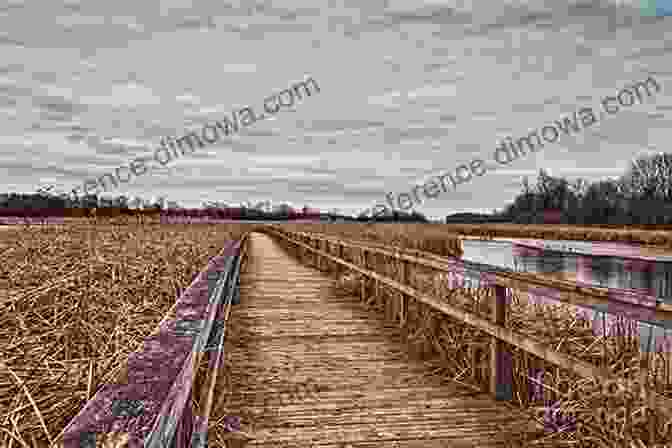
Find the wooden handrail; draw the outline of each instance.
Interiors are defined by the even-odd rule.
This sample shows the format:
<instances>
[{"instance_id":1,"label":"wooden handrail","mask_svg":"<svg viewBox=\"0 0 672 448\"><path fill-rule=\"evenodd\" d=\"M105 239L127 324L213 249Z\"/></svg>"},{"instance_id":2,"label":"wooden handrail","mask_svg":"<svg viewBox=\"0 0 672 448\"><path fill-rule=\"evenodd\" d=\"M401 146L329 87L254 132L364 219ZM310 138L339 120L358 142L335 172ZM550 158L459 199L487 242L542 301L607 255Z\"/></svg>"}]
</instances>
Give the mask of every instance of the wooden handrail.
<instances>
[{"instance_id":1,"label":"wooden handrail","mask_svg":"<svg viewBox=\"0 0 672 448\"><path fill-rule=\"evenodd\" d=\"M224 356L224 350L223 346L226 336L227 323L230 316L234 296L238 287L239 277L247 252L247 246L249 233L246 233L241 240L240 253L231 278L231 282L228 286L227 296L223 304L225 306L222 327L222 333L218 342L218 346L214 353L209 353L209 367L199 399L199 415L200 419L195 419L192 434L192 448L198 448L205 447L207 438L208 425L214 399L214 394L220 367L221 367Z\"/></svg>"},{"instance_id":2,"label":"wooden handrail","mask_svg":"<svg viewBox=\"0 0 672 448\"><path fill-rule=\"evenodd\" d=\"M441 257L435 254L430 254L426 259L424 252L418 250L397 248L390 250L332 237L302 232L295 233L327 240L341 244L345 247L360 249L365 247L367 251L385 255L435 269L442 272L451 273L458 269L467 269L471 267L478 270L488 268L485 272L481 271L483 286L489 286L500 285L505 287L535 294L549 295L555 300L578 306L587 305L607 307L607 312L629 316L637 316L636 319L649 321L655 326L672 327L672 306L665 304L660 304L655 308L619 299L610 288L580 286L568 281L548 278L538 274L522 272L516 272L480 263L471 262L453 257ZM655 297L635 293L627 295L641 300L655 303Z\"/></svg>"}]
</instances>

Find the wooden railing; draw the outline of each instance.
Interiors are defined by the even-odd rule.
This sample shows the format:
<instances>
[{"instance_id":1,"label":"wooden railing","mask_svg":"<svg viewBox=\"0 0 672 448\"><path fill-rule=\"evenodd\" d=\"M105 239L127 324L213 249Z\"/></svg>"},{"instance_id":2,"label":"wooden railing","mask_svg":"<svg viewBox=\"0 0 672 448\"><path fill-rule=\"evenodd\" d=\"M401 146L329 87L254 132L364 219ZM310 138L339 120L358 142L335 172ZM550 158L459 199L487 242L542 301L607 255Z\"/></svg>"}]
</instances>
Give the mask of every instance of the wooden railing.
<instances>
[{"instance_id":1,"label":"wooden railing","mask_svg":"<svg viewBox=\"0 0 672 448\"><path fill-rule=\"evenodd\" d=\"M647 297L622 297L620 301L607 291L599 288L579 287L568 282L550 280L533 274L512 272L487 265L440 257L399 248L382 247L363 242L355 242L327 236L300 232L288 232L277 226L268 226L265 231L308 254L312 254L318 267L331 264L358 274L376 283L401 293L403 300L394 317L404 326L409 300L416 300L456 320L474 327L490 335L490 393L499 399L510 399L511 371L506 364L508 344L556 366L584 378L591 378L603 383L617 383L628 389L633 385L625 379L612 374L606 366L597 366L566 353L506 327L507 305L507 288L550 296L554 300L576 305L604 305L609 307L608 312L636 318L643 316L661 323L672 323L672 311L668 308L656 308ZM480 287L494 287L494 305L491 309L490 320L419 290L408 275L409 264L419 265L439 272L464 274L472 268L480 272ZM649 409L656 409L668 417L672 415L672 400L645 386L645 378L640 378ZM400 265L398 278L391 278L370 268L369 256L383 257L384 264ZM348 262L344 257L345 248L359 256ZM648 373L645 360L640 371L643 377Z\"/></svg>"},{"instance_id":2,"label":"wooden railing","mask_svg":"<svg viewBox=\"0 0 672 448\"><path fill-rule=\"evenodd\" d=\"M399 260L425 266L440 272L450 273L472 271L481 273L481 287L498 286L541 295L553 295L553 299L573 305L608 307L608 312L627 316L635 319L650 321L656 326L672 327L672 305L661 303L657 304L655 297L642 293L583 285L564 280L548 278L534 273L518 272L490 265L455 258L443 257L430 253L412 249L391 248L383 244L360 241L347 241L332 237L304 232L296 232L297 236L311 240L316 239L345 247L363 250L369 253L376 253Z\"/></svg>"}]
</instances>

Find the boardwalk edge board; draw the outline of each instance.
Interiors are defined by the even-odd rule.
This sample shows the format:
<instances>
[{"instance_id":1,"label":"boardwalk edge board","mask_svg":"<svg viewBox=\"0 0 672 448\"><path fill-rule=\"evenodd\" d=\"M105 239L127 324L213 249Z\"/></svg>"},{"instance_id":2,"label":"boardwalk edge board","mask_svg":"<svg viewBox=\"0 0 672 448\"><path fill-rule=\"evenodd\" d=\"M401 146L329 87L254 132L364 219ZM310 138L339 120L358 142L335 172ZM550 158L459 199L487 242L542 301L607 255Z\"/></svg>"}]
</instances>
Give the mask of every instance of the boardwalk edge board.
<instances>
[{"instance_id":1,"label":"boardwalk edge board","mask_svg":"<svg viewBox=\"0 0 672 448\"><path fill-rule=\"evenodd\" d=\"M65 428L52 446L58 448L101 448L109 443L130 448L197 448L207 446L207 426L212 398L200 410L198 415L192 415L190 401L193 384L201 359L206 352L209 360L206 384L210 396L223 356L223 345L226 323L232 304L238 300L238 286L240 269L248 234L240 240L226 242L221 252L210 260L204 270L200 272L167 313L152 334L145 338L142 348L130 354L126 363L117 372L108 372L108 379Z\"/></svg>"},{"instance_id":2,"label":"boardwalk edge board","mask_svg":"<svg viewBox=\"0 0 672 448\"><path fill-rule=\"evenodd\" d=\"M485 319L475 314L438 301L422 292L370 270L365 269L301 241L301 237L316 241L325 241L329 239L322 235L311 235L281 230L276 227L268 227L268 233L281 238L293 244L304 248L331 261L379 282L387 286L430 306L439 311L489 334L498 340L507 343L585 378L593 378L603 382L620 381L628 383L626 379L611 374L608 370L596 366L569 355L558 352L546 345L538 342L528 337ZM668 415L672 415L672 400L648 388L644 388L650 397L653 405ZM435 265L430 262L388 250L386 254L419 263ZM345 240L338 238L331 241L349 247L357 247L369 251L383 253L376 249L350 244ZM489 279L498 286L511 287L507 281L500 285L497 277ZM444 266L437 265L441 269L449 269Z\"/></svg>"}]
</instances>

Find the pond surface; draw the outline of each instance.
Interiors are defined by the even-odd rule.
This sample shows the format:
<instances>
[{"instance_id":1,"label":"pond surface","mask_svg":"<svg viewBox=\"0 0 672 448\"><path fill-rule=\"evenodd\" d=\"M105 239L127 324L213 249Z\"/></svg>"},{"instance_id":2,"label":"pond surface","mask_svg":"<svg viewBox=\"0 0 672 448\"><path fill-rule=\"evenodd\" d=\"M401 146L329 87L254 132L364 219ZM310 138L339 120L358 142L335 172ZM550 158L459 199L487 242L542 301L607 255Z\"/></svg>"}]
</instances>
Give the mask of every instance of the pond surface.
<instances>
[{"instance_id":1,"label":"pond surface","mask_svg":"<svg viewBox=\"0 0 672 448\"><path fill-rule=\"evenodd\" d=\"M586 283L592 285L643 293L655 297L657 301L672 304L672 257L668 254L639 251L628 245L622 244L543 240L482 240L468 239L463 242L465 260L488 264L521 272L544 274L554 278ZM638 322L641 347L655 347L657 351L672 341L672 322L642 320ZM587 305L574 308L590 317L594 321L593 329L601 335L603 326L609 329L615 319L609 312L594 306ZM531 300L544 302L559 303L546 297L541 298L530 295ZM602 254L625 254L623 256Z\"/></svg>"}]
</instances>

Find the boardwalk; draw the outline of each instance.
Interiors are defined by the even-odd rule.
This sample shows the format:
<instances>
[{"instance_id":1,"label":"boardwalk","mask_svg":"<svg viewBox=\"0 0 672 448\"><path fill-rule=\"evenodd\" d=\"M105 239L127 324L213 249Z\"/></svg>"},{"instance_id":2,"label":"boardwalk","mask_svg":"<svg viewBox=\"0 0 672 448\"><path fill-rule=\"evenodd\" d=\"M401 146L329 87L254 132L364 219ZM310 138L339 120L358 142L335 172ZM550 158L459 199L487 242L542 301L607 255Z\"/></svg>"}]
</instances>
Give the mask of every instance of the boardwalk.
<instances>
[{"instance_id":1,"label":"boardwalk","mask_svg":"<svg viewBox=\"0 0 672 448\"><path fill-rule=\"evenodd\" d=\"M334 291L335 280L312 268L299 264L267 235L251 234L248 264L241 278L241 303L232 310L227 359L231 381L231 395L227 397L226 414L242 416L243 428L254 438L247 446L262 447L386 448L435 447L502 447L500 425L507 430L524 420L519 416L514 423L513 411L506 405L492 401L488 396L454 383L447 383L431 373L431 368L410 356L398 325L384 322L378 312L366 310L358 298L345 296Z\"/></svg>"}]
</instances>

